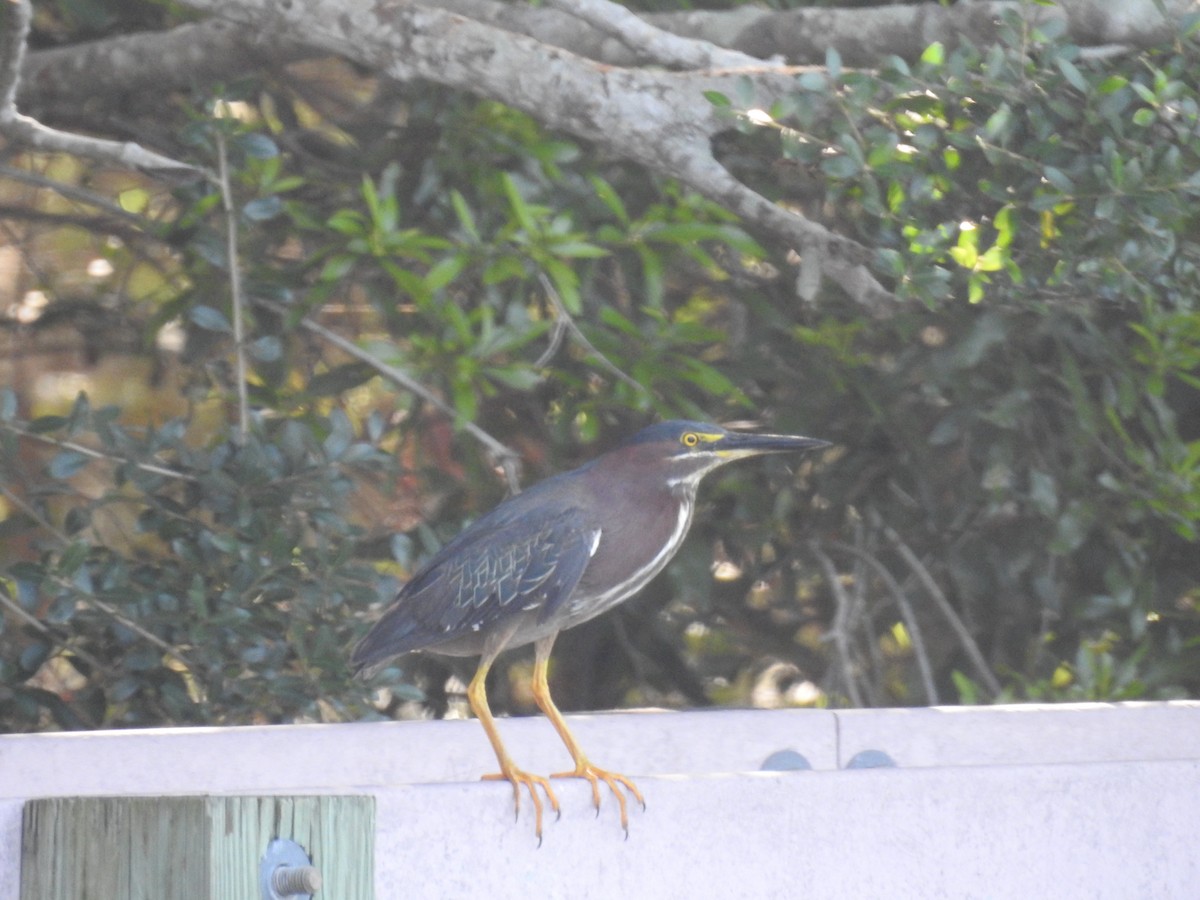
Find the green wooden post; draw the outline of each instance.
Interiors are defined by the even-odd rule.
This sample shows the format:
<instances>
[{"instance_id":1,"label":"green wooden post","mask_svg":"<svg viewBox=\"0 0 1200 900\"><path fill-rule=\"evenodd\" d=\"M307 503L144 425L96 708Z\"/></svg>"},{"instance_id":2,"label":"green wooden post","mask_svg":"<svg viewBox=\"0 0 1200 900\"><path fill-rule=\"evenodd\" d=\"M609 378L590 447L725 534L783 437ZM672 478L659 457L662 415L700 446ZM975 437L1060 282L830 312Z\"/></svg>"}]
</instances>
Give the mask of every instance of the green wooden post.
<instances>
[{"instance_id":1,"label":"green wooden post","mask_svg":"<svg viewBox=\"0 0 1200 900\"><path fill-rule=\"evenodd\" d=\"M70 797L29 800L24 809L20 900L261 900L260 863L273 838L289 839L304 848L321 874L323 886L314 896L346 900L373 900L374 798L370 796L199 796L159 797Z\"/></svg>"}]
</instances>

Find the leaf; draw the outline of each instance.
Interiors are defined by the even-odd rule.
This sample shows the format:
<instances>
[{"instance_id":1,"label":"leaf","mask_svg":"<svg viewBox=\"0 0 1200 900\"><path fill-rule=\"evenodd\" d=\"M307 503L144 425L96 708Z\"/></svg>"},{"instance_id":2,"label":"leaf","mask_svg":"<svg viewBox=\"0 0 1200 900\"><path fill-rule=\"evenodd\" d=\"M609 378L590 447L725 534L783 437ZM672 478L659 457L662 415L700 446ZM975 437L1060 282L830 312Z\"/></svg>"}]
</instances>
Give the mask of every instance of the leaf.
<instances>
[{"instance_id":1,"label":"leaf","mask_svg":"<svg viewBox=\"0 0 1200 900\"><path fill-rule=\"evenodd\" d=\"M266 135L259 133L248 133L237 136L233 141L234 145L239 147L249 156L259 159L269 159L279 155L279 149L275 141Z\"/></svg>"},{"instance_id":2,"label":"leaf","mask_svg":"<svg viewBox=\"0 0 1200 900\"><path fill-rule=\"evenodd\" d=\"M357 261L356 256L346 253L332 256L326 262L318 276L319 281L327 283L339 281L353 268Z\"/></svg>"},{"instance_id":3,"label":"leaf","mask_svg":"<svg viewBox=\"0 0 1200 900\"><path fill-rule=\"evenodd\" d=\"M268 221L281 213L284 205L278 196L269 196L250 201L243 208L243 215L252 222Z\"/></svg>"},{"instance_id":4,"label":"leaf","mask_svg":"<svg viewBox=\"0 0 1200 900\"><path fill-rule=\"evenodd\" d=\"M49 656L49 645L36 640L28 646L19 654L19 668L26 673L32 673L37 671Z\"/></svg>"},{"instance_id":5,"label":"leaf","mask_svg":"<svg viewBox=\"0 0 1200 900\"><path fill-rule=\"evenodd\" d=\"M594 174L588 177L596 195L623 225L629 225L630 219L625 204L616 190L606 181L599 176Z\"/></svg>"},{"instance_id":6,"label":"leaf","mask_svg":"<svg viewBox=\"0 0 1200 900\"><path fill-rule=\"evenodd\" d=\"M47 470L51 477L57 480L65 480L71 478L81 470L91 461L91 457L73 450L64 450L53 457L48 465Z\"/></svg>"},{"instance_id":7,"label":"leaf","mask_svg":"<svg viewBox=\"0 0 1200 900\"><path fill-rule=\"evenodd\" d=\"M328 459L337 460L346 452L354 438L354 430L352 424L344 411L336 407L329 415L330 431L323 443L323 449Z\"/></svg>"},{"instance_id":8,"label":"leaf","mask_svg":"<svg viewBox=\"0 0 1200 900\"><path fill-rule=\"evenodd\" d=\"M1077 67L1070 61L1062 57L1056 57L1055 62L1060 71L1068 82L1080 92L1086 94L1089 92L1089 87L1084 77Z\"/></svg>"},{"instance_id":9,"label":"leaf","mask_svg":"<svg viewBox=\"0 0 1200 900\"><path fill-rule=\"evenodd\" d=\"M74 576L87 559L89 552L89 544L84 541L72 541L64 550L59 558L57 568L58 574L68 578Z\"/></svg>"},{"instance_id":10,"label":"leaf","mask_svg":"<svg viewBox=\"0 0 1200 900\"><path fill-rule=\"evenodd\" d=\"M252 341L247 347L249 354L256 359L262 362L276 362L282 357L282 343L278 337L271 335L267 335Z\"/></svg>"},{"instance_id":11,"label":"leaf","mask_svg":"<svg viewBox=\"0 0 1200 900\"><path fill-rule=\"evenodd\" d=\"M525 201L510 174L506 172L501 174L501 183L513 214L522 229L528 233L536 232L537 227L531 207Z\"/></svg>"},{"instance_id":12,"label":"leaf","mask_svg":"<svg viewBox=\"0 0 1200 900\"><path fill-rule=\"evenodd\" d=\"M1007 135L1012 119L1012 111L1007 103L1003 103L987 120L984 126L984 135L990 139L1002 141Z\"/></svg>"},{"instance_id":13,"label":"leaf","mask_svg":"<svg viewBox=\"0 0 1200 900\"><path fill-rule=\"evenodd\" d=\"M1144 107L1137 110L1133 115L1132 122L1140 127L1146 127L1154 123L1157 117L1157 113L1154 109Z\"/></svg>"},{"instance_id":14,"label":"leaf","mask_svg":"<svg viewBox=\"0 0 1200 900\"><path fill-rule=\"evenodd\" d=\"M610 250L585 241L565 241L551 245L554 255L566 258L602 258L610 255Z\"/></svg>"},{"instance_id":15,"label":"leaf","mask_svg":"<svg viewBox=\"0 0 1200 900\"><path fill-rule=\"evenodd\" d=\"M201 305L190 308L188 315L189 319L195 324L201 328L209 331L231 333L233 328L224 313L211 306Z\"/></svg>"},{"instance_id":16,"label":"leaf","mask_svg":"<svg viewBox=\"0 0 1200 900\"><path fill-rule=\"evenodd\" d=\"M326 220L327 227L341 234L348 236L358 235L366 231L365 220L358 211L349 209L342 209L337 211Z\"/></svg>"},{"instance_id":17,"label":"leaf","mask_svg":"<svg viewBox=\"0 0 1200 900\"><path fill-rule=\"evenodd\" d=\"M450 192L451 203L461 226L474 243L479 243L481 239L476 223L464 197L456 188Z\"/></svg>"},{"instance_id":18,"label":"leaf","mask_svg":"<svg viewBox=\"0 0 1200 900\"><path fill-rule=\"evenodd\" d=\"M443 258L431 267L424 277L425 288L431 293L435 293L448 285L458 277L465 267L468 261L465 254L461 253Z\"/></svg>"},{"instance_id":19,"label":"leaf","mask_svg":"<svg viewBox=\"0 0 1200 900\"><path fill-rule=\"evenodd\" d=\"M831 79L839 79L842 73L842 60L839 52L830 44L826 50L825 66Z\"/></svg>"},{"instance_id":20,"label":"leaf","mask_svg":"<svg viewBox=\"0 0 1200 900\"><path fill-rule=\"evenodd\" d=\"M1065 193L1070 193L1074 191L1075 187L1073 182L1066 174L1056 167L1050 166L1046 166L1043 170L1043 174L1047 181L1052 185Z\"/></svg>"},{"instance_id":21,"label":"leaf","mask_svg":"<svg viewBox=\"0 0 1200 900\"><path fill-rule=\"evenodd\" d=\"M820 166L822 171L833 178L844 179L849 179L859 174L861 170L859 162L849 155L841 154L823 159Z\"/></svg>"},{"instance_id":22,"label":"leaf","mask_svg":"<svg viewBox=\"0 0 1200 900\"><path fill-rule=\"evenodd\" d=\"M826 92L828 80L823 72L816 70L810 70L801 74L797 82L800 87L805 90L815 92Z\"/></svg>"}]
</instances>

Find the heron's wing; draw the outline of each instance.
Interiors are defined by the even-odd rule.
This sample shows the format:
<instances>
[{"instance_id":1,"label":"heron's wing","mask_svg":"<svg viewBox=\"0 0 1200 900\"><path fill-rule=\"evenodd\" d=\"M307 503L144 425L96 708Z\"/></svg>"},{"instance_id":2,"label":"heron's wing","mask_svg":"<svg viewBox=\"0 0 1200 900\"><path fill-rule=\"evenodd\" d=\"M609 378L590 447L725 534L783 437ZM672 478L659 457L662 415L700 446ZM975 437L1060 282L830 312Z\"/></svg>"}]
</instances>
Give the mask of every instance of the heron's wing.
<instances>
[{"instance_id":1,"label":"heron's wing","mask_svg":"<svg viewBox=\"0 0 1200 900\"><path fill-rule=\"evenodd\" d=\"M449 544L403 587L383 616L354 650L353 663L363 669L397 654L442 643L467 634L485 631L517 615L551 611L563 603L575 588L595 550L598 536L596 529L587 527L579 510L569 509L547 519L521 518L468 530Z\"/></svg>"},{"instance_id":2,"label":"heron's wing","mask_svg":"<svg viewBox=\"0 0 1200 900\"><path fill-rule=\"evenodd\" d=\"M435 584L427 584L413 597L414 605L424 607L428 602L430 618L445 632L479 631L520 612L529 612L555 606L569 596L579 581L594 549L594 540L577 510L570 509L530 527L522 522L516 522L494 535L463 548L439 567Z\"/></svg>"}]
</instances>

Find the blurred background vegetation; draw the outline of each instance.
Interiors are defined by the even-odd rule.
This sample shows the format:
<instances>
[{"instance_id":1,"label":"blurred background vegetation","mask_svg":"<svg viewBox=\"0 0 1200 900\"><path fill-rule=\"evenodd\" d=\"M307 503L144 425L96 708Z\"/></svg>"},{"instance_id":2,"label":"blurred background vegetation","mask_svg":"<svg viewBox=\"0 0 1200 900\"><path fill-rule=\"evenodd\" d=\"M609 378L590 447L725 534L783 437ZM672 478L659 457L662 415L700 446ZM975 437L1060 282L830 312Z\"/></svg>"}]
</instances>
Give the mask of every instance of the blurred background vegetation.
<instances>
[{"instance_id":1,"label":"blurred background vegetation","mask_svg":"<svg viewBox=\"0 0 1200 900\"><path fill-rule=\"evenodd\" d=\"M1114 700L1200 696L1200 56L1192 33L1156 51L1088 59L1052 29L1035 33L1012 19L993 46L930 47L919 61L881 60L878 69L808 71L778 107L750 115L736 97L710 97L730 115L721 158L754 188L877 250L871 268L902 300L890 316L870 316L830 285L809 305L795 298L808 270L787 248L765 245L714 204L542 128L524 113L424 84L396 85L333 59L308 60L263 78L147 98L83 124L214 169L226 157L237 257L217 184L168 184L68 157L4 151L0 186L0 731L460 714L461 664L428 656L402 660L370 686L354 683L346 670L347 649L415 566L508 490L497 442L519 454L522 484L585 461L657 417L752 423L833 440L836 448L801 464L780 459L734 467L707 481L687 547L640 599L562 636L551 675L564 710L651 705L909 705L1006 700ZM56 46L181 22L171 4L120 0L50 0L36 5L34 46ZM494 671L497 710L531 711L520 650ZM245 328L248 398L238 401L234 326ZM244 309L231 305L234 267Z\"/></svg>"}]
</instances>

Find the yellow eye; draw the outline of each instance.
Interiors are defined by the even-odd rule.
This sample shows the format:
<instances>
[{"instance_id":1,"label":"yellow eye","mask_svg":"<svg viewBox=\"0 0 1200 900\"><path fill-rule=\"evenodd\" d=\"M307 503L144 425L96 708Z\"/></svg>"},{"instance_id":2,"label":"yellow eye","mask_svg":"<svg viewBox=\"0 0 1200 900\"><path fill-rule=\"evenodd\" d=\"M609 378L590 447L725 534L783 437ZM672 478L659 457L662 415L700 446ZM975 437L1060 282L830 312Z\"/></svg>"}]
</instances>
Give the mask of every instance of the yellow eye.
<instances>
[{"instance_id":1,"label":"yellow eye","mask_svg":"<svg viewBox=\"0 0 1200 900\"><path fill-rule=\"evenodd\" d=\"M689 432L682 435L681 441L685 446L690 448L698 445L699 441L698 435L694 433Z\"/></svg>"}]
</instances>

